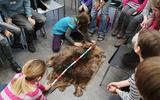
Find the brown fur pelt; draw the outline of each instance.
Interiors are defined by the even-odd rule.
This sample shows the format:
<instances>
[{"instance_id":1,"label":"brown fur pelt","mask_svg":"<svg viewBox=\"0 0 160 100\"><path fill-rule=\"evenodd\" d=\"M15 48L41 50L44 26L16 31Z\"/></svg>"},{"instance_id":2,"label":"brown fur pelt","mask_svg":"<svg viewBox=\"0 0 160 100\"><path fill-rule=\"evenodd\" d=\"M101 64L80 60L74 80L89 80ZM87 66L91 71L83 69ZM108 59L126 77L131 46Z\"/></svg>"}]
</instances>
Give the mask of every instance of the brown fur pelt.
<instances>
[{"instance_id":1,"label":"brown fur pelt","mask_svg":"<svg viewBox=\"0 0 160 100\"><path fill-rule=\"evenodd\" d=\"M94 46L89 52L76 63L58 80L53 87L58 88L62 91L64 91L66 87L70 85L74 85L75 87L75 96L79 96L78 97L83 95L83 89L84 91L88 83L91 79L92 77L98 70L103 61L104 53L100 47ZM46 63L53 67L53 71L48 75L48 79L51 84L58 76L59 75L73 62L84 52L89 48L91 44L89 43L87 43L83 45L83 47L68 46L57 55L50 58Z\"/></svg>"}]
</instances>

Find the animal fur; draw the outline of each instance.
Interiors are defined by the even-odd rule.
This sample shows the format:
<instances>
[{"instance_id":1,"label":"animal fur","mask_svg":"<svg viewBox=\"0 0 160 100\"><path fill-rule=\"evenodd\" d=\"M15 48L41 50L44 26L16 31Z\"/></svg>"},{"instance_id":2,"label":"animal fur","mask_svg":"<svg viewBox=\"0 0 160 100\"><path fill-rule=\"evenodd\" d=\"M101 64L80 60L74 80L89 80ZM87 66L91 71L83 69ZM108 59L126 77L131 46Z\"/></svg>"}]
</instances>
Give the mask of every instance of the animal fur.
<instances>
[{"instance_id":1,"label":"animal fur","mask_svg":"<svg viewBox=\"0 0 160 100\"><path fill-rule=\"evenodd\" d=\"M90 81L92 77L98 70L103 61L103 53L104 53L99 47L95 46L90 50L92 51L89 52L81 59L68 70L56 83L53 87L56 88L58 88L62 91L64 91L66 87L71 86L69 85L74 85L75 87L75 91L74 95L78 97L83 95L83 89L84 91L86 87L89 81ZM69 46L67 47L56 56L51 57L47 62L49 65L53 67L53 71L48 75L48 79L51 84L63 70L64 72L64 69L80 56L91 44L87 43L82 47Z\"/></svg>"}]
</instances>

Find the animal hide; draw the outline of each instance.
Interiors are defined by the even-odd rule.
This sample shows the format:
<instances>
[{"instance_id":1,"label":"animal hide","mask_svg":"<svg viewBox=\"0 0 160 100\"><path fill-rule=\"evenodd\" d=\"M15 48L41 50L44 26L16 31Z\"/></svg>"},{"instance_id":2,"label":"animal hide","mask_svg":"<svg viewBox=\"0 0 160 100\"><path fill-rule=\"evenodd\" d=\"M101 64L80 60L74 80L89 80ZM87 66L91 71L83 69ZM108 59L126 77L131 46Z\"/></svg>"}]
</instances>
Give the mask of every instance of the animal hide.
<instances>
[{"instance_id":1,"label":"animal hide","mask_svg":"<svg viewBox=\"0 0 160 100\"><path fill-rule=\"evenodd\" d=\"M74 85L75 87L75 91L74 95L78 97L83 95L83 90L85 90L87 85L94 75L98 70L103 61L104 55L103 55L104 53L101 48L97 47L99 46L94 46L89 52L76 63L57 81L53 87L55 88L59 88L59 90L64 91L66 87L71 86L69 85ZM48 76L49 83L52 83L62 72L84 52L89 48L91 44L89 43L87 43L82 47L68 46L57 55L50 58L47 62L47 64L53 67L53 70Z\"/></svg>"}]
</instances>

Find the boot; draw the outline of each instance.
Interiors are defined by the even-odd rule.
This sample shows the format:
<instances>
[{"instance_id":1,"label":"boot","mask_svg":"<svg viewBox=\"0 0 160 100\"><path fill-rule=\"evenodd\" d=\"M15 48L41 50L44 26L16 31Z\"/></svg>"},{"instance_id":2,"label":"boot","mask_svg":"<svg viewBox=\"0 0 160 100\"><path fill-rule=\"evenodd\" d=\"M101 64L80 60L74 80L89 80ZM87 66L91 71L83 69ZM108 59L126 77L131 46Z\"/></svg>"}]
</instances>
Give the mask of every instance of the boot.
<instances>
[{"instance_id":1,"label":"boot","mask_svg":"<svg viewBox=\"0 0 160 100\"><path fill-rule=\"evenodd\" d=\"M33 43L28 43L28 51L30 51L32 53L36 52L36 49Z\"/></svg>"},{"instance_id":2,"label":"boot","mask_svg":"<svg viewBox=\"0 0 160 100\"><path fill-rule=\"evenodd\" d=\"M22 69L15 60L14 61L13 59L9 61L12 69L17 73L20 73Z\"/></svg>"},{"instance_id":3,"label":"boot","mask_svg":"<svg viewBox=\"0 0 160 100\"><path fill-rule=\"evenodd\" d=\"M11 49L9 45L3 45L3 48L2 49L4 54L8 60L10 64L12 69L16 72L18 73L21 72L21 68L13 58L13 57Z\"/></svg>"}]
</instances>

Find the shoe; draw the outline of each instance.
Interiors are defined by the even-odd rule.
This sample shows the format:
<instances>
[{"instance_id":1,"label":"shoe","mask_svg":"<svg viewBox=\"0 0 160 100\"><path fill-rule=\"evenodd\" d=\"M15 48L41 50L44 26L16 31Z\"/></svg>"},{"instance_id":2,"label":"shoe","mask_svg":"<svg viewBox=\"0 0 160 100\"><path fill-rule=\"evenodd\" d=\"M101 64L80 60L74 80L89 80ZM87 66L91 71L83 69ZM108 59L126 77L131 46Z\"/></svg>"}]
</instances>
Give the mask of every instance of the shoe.
<instances>
[{"instance_id":1,"label":"shoe","mask_svg":"<svg viewBox=\"0 0 160 100\"><path fill-rule=\"evenodd\" d=\"M92 31L88 30L88 34L89 36L93 36L96 31Z\"/></svg>"},{"instance_id":2,"label":"shoe","mask_svg":"<svg viewBox=\"0 0 160 100\"><path fill-rule=\"evenodd\" d=\"M35 45L34 47L33 43L29 44L28 45L28 51L31 51L29 52L34 53L36 50Z\"/></svg>"},{"instance_id":3,"label":"shoe","mask_svg":"<svg viewBox=\"0 0 160 100\"><path fill-rule=\"evenodd\" d=\"M12 46L12 48L22 48L23 50L23 47L21 43L14 43Z\"/></svg>"},{"instance_id":4,"label":"shoe","mask_svg":"<svg viewBox=\"0 0 160 100\"><path fill-rule=\"evenodd\" d=\"M126 44L128 39L120 39L113 45L118 48L120 45L125 44Z\"/></svg>"},{"instance_id":5,"label":"shoe","mask_svg":"<svg viewBox=\"0 0 160 100\"><path fill-rule=\"evenodd\" d=\"M116 36L118 34L118 30L114 30L116 31L112 31L112 36Z\"/></svg>"},{"instance_id":6,"label":"shoe","mask_svg":"<svg viewBox=\"0 0 160 100\"><path fill-rule=\"evenodd\" d=\"M121 39L123 36L123 34L117 34L116 38L117 36L117 39Z\"/></svg>"},{"instance_id":7,"label":"shoe","mask_svg":"<svg viewBox=\"0 0 160 100\"><path fill-rule=\"evenodd\" d=\"M98 41L102 41L106 38L102 35L98 35L97 40Z\"/></svg>"},{"instance_id":8,"label":"shoe","mask_svg":"<svg viewBox=\"0 0 160 100\"><path fill-rule=\"evenodd\" d=\"M17 62L13 60L11 61L10 62L12 68L16 73L20 73L22 69L17 63Z\"/></svg>"}]
</instances>

